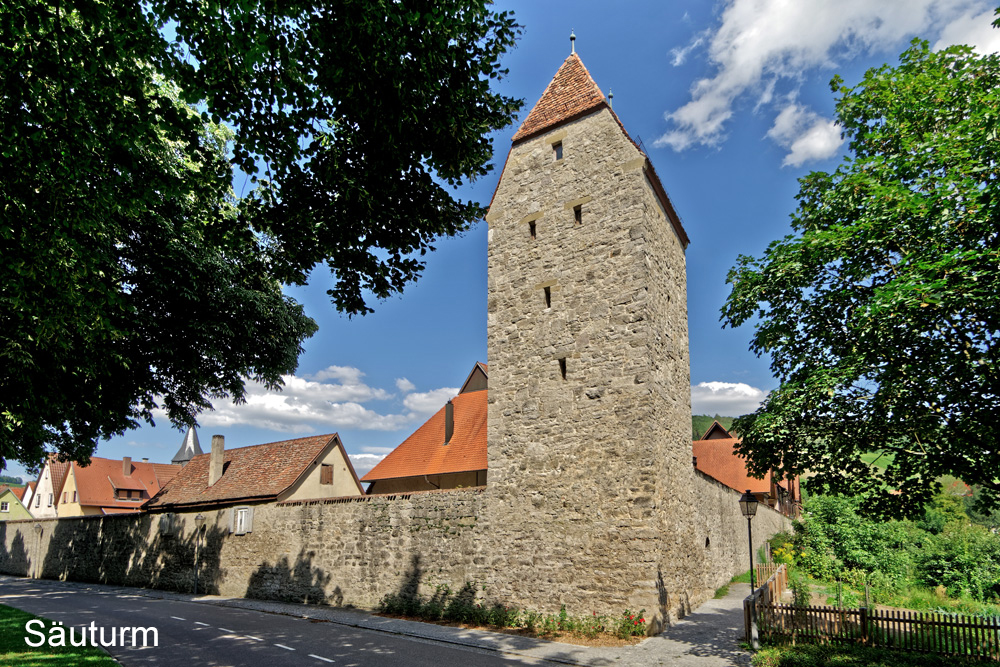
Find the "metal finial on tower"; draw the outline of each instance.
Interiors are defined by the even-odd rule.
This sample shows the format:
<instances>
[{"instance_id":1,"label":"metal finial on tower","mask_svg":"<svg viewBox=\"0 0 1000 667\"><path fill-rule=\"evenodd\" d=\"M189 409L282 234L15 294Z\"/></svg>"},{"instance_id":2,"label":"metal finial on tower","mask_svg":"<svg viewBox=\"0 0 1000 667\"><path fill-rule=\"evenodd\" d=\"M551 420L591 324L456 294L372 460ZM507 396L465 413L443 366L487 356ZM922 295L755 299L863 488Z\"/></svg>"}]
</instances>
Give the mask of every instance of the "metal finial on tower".
<instances>
[{"instance_id":1,"label":"metal finial on tower","mask_svg":"<svg viewBox=\"0 0 1000 667\"><path fill-rule=\"evenodd\" d=\"M608 98L609 102L609 106L613 109L613 99L614 97L613 92L610 88L609 90L609 94Z\"/></svg>"},{"instance_id":2,"label":"metal finial on tower","mask_svg":"<svg viewBox=\"0 0 1000 667\"><path fill-rule=\"evenodd\" d=\"M575 43L576 37L575 33L571 28L570 42L571 40L571 54L575 54Z\"/></svg>"}]
</instances>

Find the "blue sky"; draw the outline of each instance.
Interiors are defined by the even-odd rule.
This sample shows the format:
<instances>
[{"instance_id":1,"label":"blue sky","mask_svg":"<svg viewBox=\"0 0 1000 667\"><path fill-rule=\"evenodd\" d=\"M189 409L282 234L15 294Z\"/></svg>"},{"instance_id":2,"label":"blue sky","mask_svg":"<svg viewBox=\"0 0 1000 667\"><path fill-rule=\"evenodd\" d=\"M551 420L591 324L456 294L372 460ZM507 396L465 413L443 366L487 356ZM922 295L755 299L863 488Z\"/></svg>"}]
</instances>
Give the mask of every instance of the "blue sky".
<instances>
[{"instance_id":1,"label":"blue sky","mask_svg":"<svg viewBox=\"0 0 1000 667\"><path fill-rule=\"evenodd\" d=\"M980 0L851 0L800 2L781 0L664 1L497 0L497 9L513 11L524 29L518 44L503 60L510 73L500 85L501 92L524 99L523 120L569 52L569 33L575 31L577 51L601 90L614 93L613 106L631 135L643 143L692 241L687 252L692 401L694 413L734 415L751 411L776 383L766 361L748 352L750 329L722 330L718 312L729 291L724 278L739 254L760 255L769 242L788 233L798 178L812 170L834 170L846 149L832 120L834 99L828 84L835 73L854 85L868 67L894 62L915 35L929 40L934 47L967 42L984 51L1000 50L1000 32L990 28L993 6ZM398 297L376 305L374 314L350 320L337 314L324 295L330 280L321 268L308 288L287 290L321 326L305 346L298 370L281 393L269 393L251 385L248 403L238 407L222 400L200 418L199 438L206 449L212 433L224 435L229 448L337 431L361 474L443 405L478 361L486 361L486 225L483 221L462 237L440 240L421 279ZM169 461L184 436L161 418L155 428L147 426L98 445L96 456ZM490 175L458 191L459 198L489 202L517 123L493 136L496 168ZM23 474L22 467L10 465L8 474Z\"/></svg>"}]
</instances>

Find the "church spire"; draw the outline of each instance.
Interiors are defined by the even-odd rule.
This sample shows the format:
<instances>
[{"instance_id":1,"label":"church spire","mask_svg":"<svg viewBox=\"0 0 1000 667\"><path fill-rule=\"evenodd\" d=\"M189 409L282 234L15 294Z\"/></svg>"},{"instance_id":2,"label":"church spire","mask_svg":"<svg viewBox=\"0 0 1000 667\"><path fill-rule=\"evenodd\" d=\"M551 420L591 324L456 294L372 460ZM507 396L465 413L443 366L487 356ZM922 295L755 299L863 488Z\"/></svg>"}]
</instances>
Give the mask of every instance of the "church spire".
<instances>
[{"instance_id":1,"label":"church spire","mask_svg":"<svg viewBox=\"0 0 1000 667\"><path fill-rule=\"evenodd\" d=\"M173 458L171 463L185 465L195 456L203 454L195 428L193 426L189 426L183 441L179 449Z\"/></svg>"}]
</instances>

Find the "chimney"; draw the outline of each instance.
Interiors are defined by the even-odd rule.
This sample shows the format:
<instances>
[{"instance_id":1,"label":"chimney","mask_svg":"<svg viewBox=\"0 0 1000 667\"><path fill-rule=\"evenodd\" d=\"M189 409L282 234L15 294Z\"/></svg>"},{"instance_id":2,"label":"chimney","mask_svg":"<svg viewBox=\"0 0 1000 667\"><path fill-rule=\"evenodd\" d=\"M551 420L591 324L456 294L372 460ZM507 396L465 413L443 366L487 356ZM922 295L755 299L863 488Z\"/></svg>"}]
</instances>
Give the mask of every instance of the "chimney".
<instances>
[{"instance_id":1,"label":"chimney","mask_svg":"<svg viewBox=\"0 0 1000 667\"><path fill-rule=\"evenodd\" d=\"M212 486L220 479L223 473L224 455L224 436L218 435L212 435L211 448L209 467L208 485Z\"/></svg>"},{"instance_id":2,"label":"chimney","mask_svg":"<svg viewBox=\"0 0 1000 667\"><path fill-rule=\"evenodd\" d=\"M149 460L148 457L143 457L141 462L148 463Z\"/></svg>"},{"instance_id":3,"label":"chimney","mask_svg":"<svg viewBox=\"0 0 1000 667\"><path fill-rule=\"evenodd\" d=\"M445 406L445 445L449 444L453 435L454 427L454 407L452 402L450 399Z\"/></svg>"},{"instance_id":4,"label":"chimney","mask_svg":"<svg viewBox=\"0 0 1000 667\"><path fill-rule=\"evenodd\" d=\"M123 474L126 478L131 476L132 468L131 457L123 457L122 461L123 469Z\"/></svg>"}]
</instances>

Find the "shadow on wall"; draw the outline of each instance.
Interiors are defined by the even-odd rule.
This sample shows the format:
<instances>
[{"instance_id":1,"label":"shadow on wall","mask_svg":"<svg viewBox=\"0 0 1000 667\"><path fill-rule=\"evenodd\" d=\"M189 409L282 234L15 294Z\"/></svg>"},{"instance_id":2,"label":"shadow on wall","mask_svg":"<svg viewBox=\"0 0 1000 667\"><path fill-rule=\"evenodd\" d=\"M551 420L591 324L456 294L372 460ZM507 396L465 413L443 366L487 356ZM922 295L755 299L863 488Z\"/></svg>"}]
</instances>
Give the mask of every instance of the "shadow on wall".
<instances>
[{"instance_id":1,"label":"shadow on wall","mask_svg":"<svg viewBox=\"0 0 1000 667\"><path fill-rule=\"evenodd\" d=\"M263 563L250 577L245 597L250 598L339 606L343 605L344 596L339 586L335 587L328 596L325 591L331 580L331 576L312 564L316 552L301 550L297 556L294 564L290 564L287 556L283 556L274 564Z\"/></svg>"},{"instance_id":2,"label":"shadow on wall","mask_svg":"<svg viewBox=\"0 0 1000 667\"><path fill-rule=\"evenodd\" d=\"M219 583L224 573L220 566L220 553L226 531L217 527L203 528L199 540L193 530L174 529L160 530L161 515L119 515L96 518L68 519L44 523L44 530L51 530L52 534L42 538L48 545L40 572L34 574L42 578L91 582L170 590L187 593L193 592L195 587L195 549L198 542L198 591L206 593L218 593Z\"/></svg>"},{"instance_id":3,"label":"shadow on wall","mask_svg":"<svg viewBox=\"0 0 1000 667\"><path fill-rule=\"evenodd\" d=\"M28 557L22 533L17 532L12 541L10 550L6 549L8 529L9 525L5 522L0 522L0 572L20 576L28 576L31 571L32 561Z\"/></svg>"}]
</instances>

